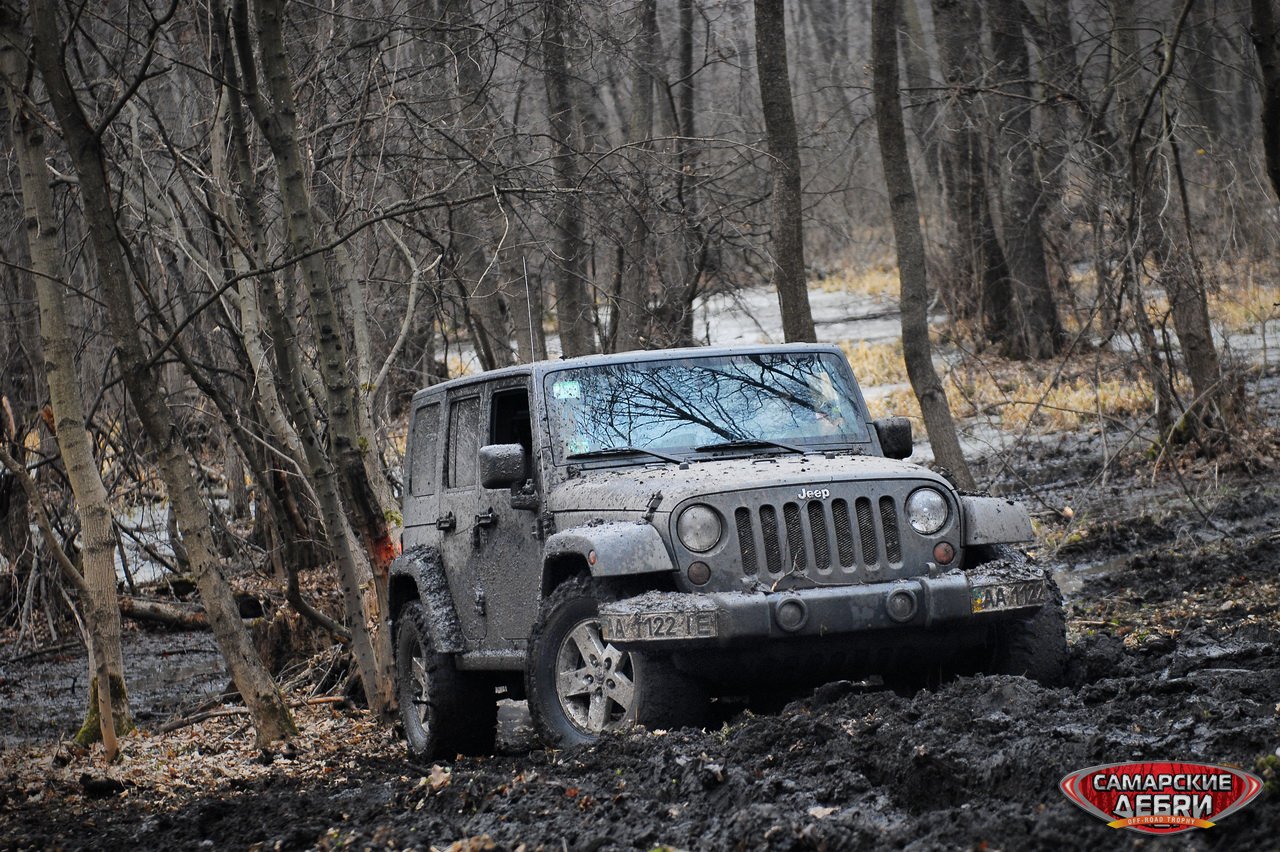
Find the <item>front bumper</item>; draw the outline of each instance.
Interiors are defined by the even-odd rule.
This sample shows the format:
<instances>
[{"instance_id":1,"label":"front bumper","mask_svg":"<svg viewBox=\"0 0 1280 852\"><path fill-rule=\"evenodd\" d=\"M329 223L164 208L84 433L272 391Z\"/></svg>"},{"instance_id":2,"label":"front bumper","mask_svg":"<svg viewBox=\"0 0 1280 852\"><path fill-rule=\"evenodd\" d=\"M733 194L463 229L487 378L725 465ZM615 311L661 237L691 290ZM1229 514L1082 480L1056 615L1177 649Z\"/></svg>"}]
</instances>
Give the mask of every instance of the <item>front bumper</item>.
<instances>
[{"instance_id":1,"label":"front bumper","mask_svg":"<svg viewBox=\"0 0 1280 852\"><path fill-rule=\"evenodd\" d=\"M761 640L845 636L904 628L923 629L985 620L993 614L1026 614L1052 600L1049 581L1041 572L1029 571L1013 575L954 572L942 575L916 577L881 583L799 589L777 592L723 592L700 594L655 591L600 606L603 637L624 650L644 650L731 647Z\"/></svg>"}]
</instances>

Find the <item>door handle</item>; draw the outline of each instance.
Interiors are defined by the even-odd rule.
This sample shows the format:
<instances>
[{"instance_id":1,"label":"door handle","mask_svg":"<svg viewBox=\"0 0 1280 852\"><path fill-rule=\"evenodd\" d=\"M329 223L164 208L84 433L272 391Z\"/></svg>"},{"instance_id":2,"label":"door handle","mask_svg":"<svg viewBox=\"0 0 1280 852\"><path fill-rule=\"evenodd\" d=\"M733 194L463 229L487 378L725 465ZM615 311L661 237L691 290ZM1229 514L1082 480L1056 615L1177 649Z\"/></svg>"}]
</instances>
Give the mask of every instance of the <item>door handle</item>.
<instances>
[{"instance_id":1,"label":"door handle","mask_svg":"<svg viewBox=\"0 0 1280 852\"><path fill-rule=\"evenodd\" d=\"M497 522L497 517L491 507L485 511L474 516L474 521L477 526L486 527L495 525Z\"/></svg>"},{"instance_id":2,"label":"door handle","mask_svg":"<svg viewBox=\"0 0 1280 852\"><path fill-rule=\"evenodd\" d=\"M443 515L438 517L435 522L436 529L443 531L451 531L456 528L456 519L453 512L451 511Z\"/></svg>"}]
</instances>

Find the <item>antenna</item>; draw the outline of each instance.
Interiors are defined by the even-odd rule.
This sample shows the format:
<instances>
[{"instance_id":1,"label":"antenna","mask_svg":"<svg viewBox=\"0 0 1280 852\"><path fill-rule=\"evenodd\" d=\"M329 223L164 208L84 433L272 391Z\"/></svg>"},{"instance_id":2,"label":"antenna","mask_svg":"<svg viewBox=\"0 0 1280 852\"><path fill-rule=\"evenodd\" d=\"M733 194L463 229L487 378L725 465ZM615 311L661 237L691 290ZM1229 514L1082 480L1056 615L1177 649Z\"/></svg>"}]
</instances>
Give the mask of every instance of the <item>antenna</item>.
<instances>
[{"instance_id":1,"label":"antenna","mask_svg":"<svg viewBox=\"0 0 1280 852\"><path fill-rule=\"evenodd\" d=\"M532 299L527 270L527 256L522 253L522 265L524 281L524 285L526 292L526 305L528 316L531 360L537 360L538 354L535 339L532 310Z\"/></svg>"}]
</instances>

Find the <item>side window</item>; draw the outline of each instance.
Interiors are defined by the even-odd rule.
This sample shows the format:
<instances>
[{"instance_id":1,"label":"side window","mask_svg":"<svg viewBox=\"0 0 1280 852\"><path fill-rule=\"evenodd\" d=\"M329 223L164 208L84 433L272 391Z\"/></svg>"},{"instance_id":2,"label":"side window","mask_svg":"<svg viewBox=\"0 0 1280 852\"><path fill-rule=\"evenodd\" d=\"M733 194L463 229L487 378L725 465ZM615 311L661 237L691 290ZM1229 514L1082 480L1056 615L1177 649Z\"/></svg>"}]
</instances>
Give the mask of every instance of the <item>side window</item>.
<instances>
[{"instance_id":1,"label":"side window","mask_svg":"<svg viewBox=\"0 0 1280 852\"><path fill-rule=\"evenodd\" d=\"M436 474L438 470L440 403L433 403L419 408L415 414L411 449L412 455L409 472L411 493L415 496L433 495L437 489Z\"/></svg>"},{"instance_id":2,"label":"side window","mask_svg":"<svg viewBox=\"0 0 1280 852\"><path fill-rule=\"evenodd\" d=\"M495 391L491 403L490 444L502 444L519 443L527 454L532 450L532 438L528 390L523 387Z\"/></svg>"},{"instance_id":3,"label":"side window","mask_svg":"<svg viewBox=\"0 0 1280 852\"><path fill-rule=\"evenodd\" d=\"M450 408L448 452L446 479L448 488L474 487L478 481L478 452L482 436L480 426L480 397L473 396L468 398L452 400Z\"/></svg>"}]
</instances>

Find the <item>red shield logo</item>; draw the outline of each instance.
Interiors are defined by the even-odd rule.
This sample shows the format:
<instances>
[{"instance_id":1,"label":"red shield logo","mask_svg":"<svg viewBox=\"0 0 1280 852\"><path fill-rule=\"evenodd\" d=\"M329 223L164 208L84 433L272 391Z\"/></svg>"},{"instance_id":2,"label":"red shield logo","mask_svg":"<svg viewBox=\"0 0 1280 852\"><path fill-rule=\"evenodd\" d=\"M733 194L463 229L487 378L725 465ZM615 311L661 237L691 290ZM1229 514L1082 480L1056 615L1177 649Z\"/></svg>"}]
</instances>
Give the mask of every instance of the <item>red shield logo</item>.
<instances>
[{"instance_id":1,"label":"red shield logo","mask_svg":"<svg viewBox=\"0 0 1280 852\"><path fill-rule=\"evenodd\" d=\"M1083 809L1105 821L1111 828L1125 828L1154 835L1169 835L1197 828L1210 828L1223 817L1243 807L1259 794L1263 783L1257 776L1231 767L1187 762L1144 762L1095 766L1069 774L1061 780L1060 787L1064 794Z\"/></svg>"}]
</instances>

